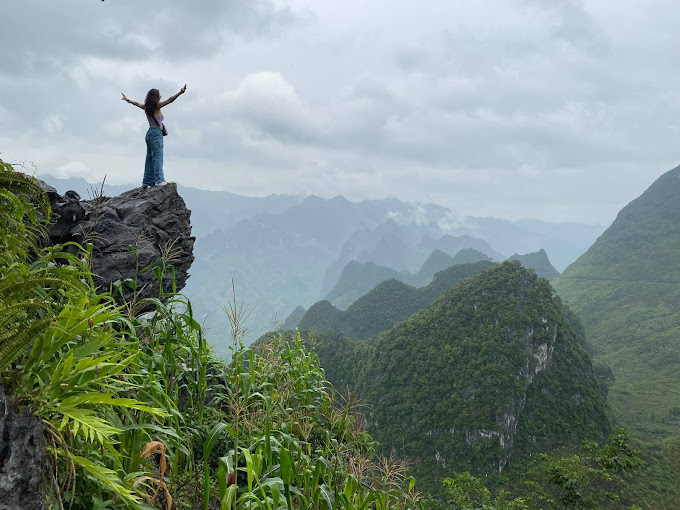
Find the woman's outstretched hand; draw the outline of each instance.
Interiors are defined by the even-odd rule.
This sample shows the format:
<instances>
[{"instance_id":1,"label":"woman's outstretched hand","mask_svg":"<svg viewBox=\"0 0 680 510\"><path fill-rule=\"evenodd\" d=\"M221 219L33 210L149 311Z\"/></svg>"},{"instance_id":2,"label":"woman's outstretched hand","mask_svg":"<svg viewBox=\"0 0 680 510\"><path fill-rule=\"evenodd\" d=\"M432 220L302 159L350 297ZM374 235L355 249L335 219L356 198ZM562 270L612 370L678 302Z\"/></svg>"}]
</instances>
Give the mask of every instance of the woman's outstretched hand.
<instances>
[{"instance_id":1,"label":"woman's outstretched hand","mask_svg":"<svg viewBox=\"0 0 680 510\"><path fill-rule=\"evenodd\" d=\"M181 94L185 93L186 89L186 84L181 88L180 93Z\"/></svg>"},{"instance_id":2,"label":"woman's outstretched hand","mask_svg":"<svg viewBox=\"0 0 680 510\"><path fill-rule=\"evenodd\" d=\"M122 100L127 101L125 102L129 102L129 100L124 93L120 93L122 94Z\"/></svg>"}]
</instances>

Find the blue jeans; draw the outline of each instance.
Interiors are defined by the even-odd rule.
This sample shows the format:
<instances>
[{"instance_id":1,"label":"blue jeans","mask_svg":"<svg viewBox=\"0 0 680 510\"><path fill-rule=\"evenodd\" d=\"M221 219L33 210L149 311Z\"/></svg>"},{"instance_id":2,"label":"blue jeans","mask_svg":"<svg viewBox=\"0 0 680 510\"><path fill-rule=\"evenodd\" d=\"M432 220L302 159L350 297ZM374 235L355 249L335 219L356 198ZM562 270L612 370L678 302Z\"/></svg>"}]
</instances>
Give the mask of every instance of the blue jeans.
<instances>
[{"instance_id":1,"label":"blue jeans","mask_svg":"<svg viewBox=\"0 0 680 510\"><path fill-rule=\"evenodd\" d=\"M163 136L160 128L156 127L150 127L147 132L145 138L147 148L144 173L143 184L149 186L153 186L157 183L165 180L163 170Z\"/></svg>"}]
</instances>

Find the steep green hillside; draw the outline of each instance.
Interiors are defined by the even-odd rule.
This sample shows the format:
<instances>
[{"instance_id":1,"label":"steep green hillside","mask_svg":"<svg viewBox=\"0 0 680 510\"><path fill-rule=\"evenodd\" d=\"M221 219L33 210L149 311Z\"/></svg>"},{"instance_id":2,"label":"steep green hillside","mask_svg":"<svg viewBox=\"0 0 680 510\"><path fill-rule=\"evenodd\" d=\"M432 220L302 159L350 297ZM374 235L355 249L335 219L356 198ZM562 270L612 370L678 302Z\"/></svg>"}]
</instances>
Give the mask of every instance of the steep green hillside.
<instances>
[{"instance_id":1,"label":"steep green hillside","mask_svg":"<svg viewBox=\"0 0 680 510\"><path fill-rule=\"evenodd\" d=\"M564 276L568 278L609 279L638 282L680 283L680 191L680 166L663 175L647 189L644 193L621 210L614 222L582 256L565 270Z\"/></svg>"},{"instance_id":2,"label":"steep green hillside","mask_svg":"<svg viewBox=\"0 0 680 510\"><path fill-rule=\"evenodd\" d=\"M610 365L614 378L608 397L617 418L646 437L651 438L680 433L680 378L678 372L680 359L680 166L661 176L648 190L621 210L614 222L583 256L566 269L562 277L552 283L559 294L581 318L593 350L596 363Z\"/></svg>"},{"instance_id":3,"label":"steep green hillside","mask_svg":"<svg viewBox=\"0 0 680 510\"><path fill-rule=\"evenodd\" d=\"M298 327L302 331L332 332L344 335L349 339L357 341L369 338L392 327L397 322L405 319L419 310L427 306L444 293L463 280L476 275L492 266L492 262L479 262L474 264L462 264L453 266L436 274L430 285L417 289L398 280L389 280L385 281L357 300L345 311L340 310L327 301L321 301L310 307L300 322Z\"/></svg>"},{"instance_id":4,"label":"steep green hillside","mask_svg":"<svg viewBox=\"0 0 680 510\"><path fill-rule=\"evenodd\" d=\"M496 475L520 463L523 455L537 451L548 451L560 445L574 445L587 438L600 438L607 432L609 423L601 390L590 362L565 314L565 310L548 283L517 263L506 262L456 286L430 306L378 336L369 347L358 378L359 395L372 406L368 414L369 429L381 443L386 453L392 451L415 460L414 471L423 487L436 488L442 477L454 471L470 471L484 475Z\"/></svg>"},{"instance_id":5,"label":"steep green hillside","mask_svg":"<svg viewBox=\"0 0 680 510\"><path fill-rule=\"evenodd\" d=\"M512 261L517 260L525 267L529 269L533 269L539 277L544 278L550 281L560 277L560 273L554 267L551 263L545 250L542 249L536 252L523 255L515 254L506 260Z\"/></svg>"},{"instance_id":6,"label":"steep green hillside","mask_svg":"<svg viewBox=\"0 0 680 510\"><path fill-rule=\"evenodd\" d=\"M608 399L618 420L647 439L666 437L670 434L680 434L680 379L677 374L680 363L680 286L645 283L576 280L561 278L553 283L556 290L576 313L581 317L592 349L595 363L609 365L614 379L609 389Z\"/></svg>"}]
</instances>

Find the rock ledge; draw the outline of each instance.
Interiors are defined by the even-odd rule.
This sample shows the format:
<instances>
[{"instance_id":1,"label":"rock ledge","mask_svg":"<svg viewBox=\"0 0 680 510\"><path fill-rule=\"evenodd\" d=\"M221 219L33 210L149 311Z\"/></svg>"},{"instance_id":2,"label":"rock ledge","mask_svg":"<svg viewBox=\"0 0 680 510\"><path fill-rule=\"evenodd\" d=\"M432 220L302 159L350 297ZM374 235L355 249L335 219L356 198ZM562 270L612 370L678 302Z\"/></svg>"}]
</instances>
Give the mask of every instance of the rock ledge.
<instances>
[{"instance_id":1,"label":"rock ledge","mask_svg":"<svg viewBox=\"0 0 680 510\"><path fill-rule=\"evenodd\" d=\"M82 244L89 241L93 246L92 264L96 284L107 291L111 284L118 280L132 279L137 281L138 299L159 296L159 284L150 268L140 274L142 269L163 258L174 268L176 287L178 291L184 287L189 276L188 272L194 259L193 248L195 237L191 236L190 211L177 191L176 184L146 189L136 188L115 197L99 197L92 200L81 200L77 192L69 191L62 196L54 188L42 183L49 198L54 216L49 235L52 245L72 241ZM168 293L172 289L171 275L163 281L164 290ZM132 298L132 292L128 292L126 298Z\"/></svg>"}]
</instances>

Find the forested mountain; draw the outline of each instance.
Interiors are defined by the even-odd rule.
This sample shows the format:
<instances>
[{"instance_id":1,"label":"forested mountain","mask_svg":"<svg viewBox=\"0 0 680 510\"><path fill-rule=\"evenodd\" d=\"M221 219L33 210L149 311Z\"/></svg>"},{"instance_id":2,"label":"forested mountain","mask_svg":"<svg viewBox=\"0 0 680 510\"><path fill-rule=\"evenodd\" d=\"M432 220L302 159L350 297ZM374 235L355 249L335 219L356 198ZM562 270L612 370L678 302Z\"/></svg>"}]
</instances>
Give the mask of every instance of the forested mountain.
<instances>
[{"instance_id":1,"label":"forested mountain","mask_svg":"<svg viewBox=\"0 0 680 510\"><path fill-rule=\"evenodd\" d=\"M419 310L427 306L444 293L463 280L476 275L492 266L492 262L480 262L473 264L465 264L455 265L436 274L432 282L426 287L416 288L396 279L384 281L358 299L345 311L340 310L325 300L314 304L305 314L298 327L302 331L335 332L355 341L367 339L391 327L397 322L405 319Z\"/></svg>"},{"instance_id":2,"label":"forested mountain","mask_svg":"<svg viewBox=\"0 0 680 510\"><path fill-rule=\"evenodd\" d=\"M596 361L610 366L615 380L610 388L609 399L618 417L647 437L661 437L671 434L680 434L680 380L678 373L680 356L680 166L664 174L639 197L622 209L614 222L583 256L574 262L554 284L559 294L581 317L589 339L592 344Z\"/></svg>"},{"instance_id":3,"label":"forested mountain","mask_svg":"<svg viewBox=\"0 0 680 510\"><path fill-rule=\"evenodd\" d=\"M491 261L491 257L486 254L472 248L463 248L452 256L436 248L424 263L418 272L411 277L410 283L417 287L429 284L435 274L456 264L463 264L474 263L484 261Z\"/></svg>"},{"instance_id":4,"label":"forested mountain","mask_svg":"<svg viewBox=\"0 0 680 510\"><path fill-rule=\"evenodd\" d=\"M345 309L358 298L383 281L390 279L396 279L414 287L421 287L430 283L435 273L457 264L472 263L482 261L491 261L490 256L471 248L463 248L453 257L438 249L434 250L417 273L413 274L406 271L398 271L389 267L380 266L372 262L361 263L354 261L350 261L341 274L337 284L325 298L339 309ZM559 273L551 264L545 251L541 249L539 252L522 255L515 254L507 260L519 260L523 266L536 271L537 275L550 281L559 277Z\"/></svg>"},{"instance_id":5,"label":"forested mountain","mask_svg":"<svg viewBox=\"0 0 680 510\"><path fill-rule=\"evenodd\" d=\"M381 335L372 343L368 357L358 377L359 394L370 404L369 427L386 451L395 450L399 454L417 459L415 471L423 481L437 479L448 472L469 470L481 474L498 474L518 457L538 449L547 450L559 445L576 444L586 438L601 438L608 428L605 404L589 358L581 346L560 302L547 282L515 263L504 263L458 285L429 307Z\"/></svg>"},{"instance_id":6,"label":"forested mountain","mask_svg":"<svg viewBox=\"0 0 680 510\"><path fill-rule=\"evenodd\" d=\"M444 273L459 277L450 278L436 300L423 307L416 290L396 280L385 281L342 313L324 300L310 309L300 324L300 330L313 329L312 322L317 325L315 348L330 380L339 388L357 388L359 396L369 404L368 429L380 440L384 451L415 459L414 472L425 488L435 491L442 477L454 471L469 471L492 478L509 468L519 469L529 453L603 437L610 426L602 392L589 359L558 298L548 283L514 261L497 265L487 262L454 266L436 276L434 282L444 283ZM392 327L374 337L384 325L368 328L383 317ZM403 316L417 307L416 302L423 309L403 321Z\"/></svg>"},{"instance_id":7,"label":"forested mountain","mask_svg":"<svg viewBox=\"0 0 680 510\"><path fill-rule=\"evenodd\" d=\"M533 269L539 277L547 279L549 281L559 278L560 274L551 263L545 250L542 249L536 252L523 255L515 254L508 258L509 261L517 260L525 267L529 269Z\"/></svg>"}]
</instances>

